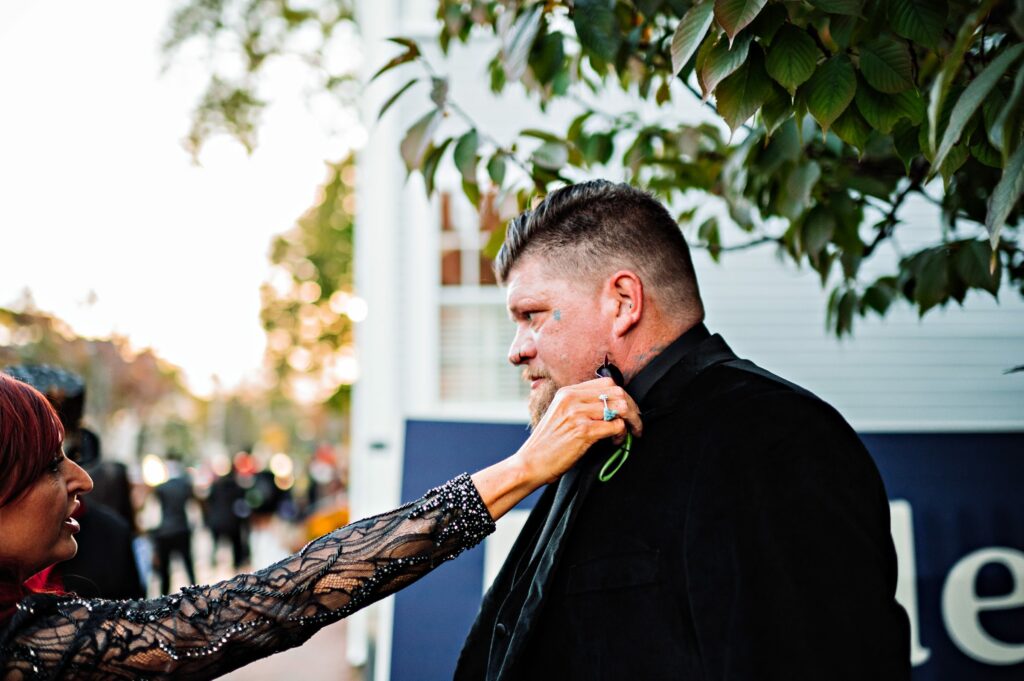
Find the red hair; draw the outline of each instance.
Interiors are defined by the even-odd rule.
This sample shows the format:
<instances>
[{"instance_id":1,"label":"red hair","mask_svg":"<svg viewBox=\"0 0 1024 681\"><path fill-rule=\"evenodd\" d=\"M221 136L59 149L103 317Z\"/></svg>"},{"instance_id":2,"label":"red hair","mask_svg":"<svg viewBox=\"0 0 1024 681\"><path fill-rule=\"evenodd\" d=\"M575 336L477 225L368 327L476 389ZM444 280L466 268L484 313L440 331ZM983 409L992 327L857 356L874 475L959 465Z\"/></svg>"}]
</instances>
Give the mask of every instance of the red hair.
<instances>
[{"instance_id":1,"label":"red hair","mask_svg":"<svg viewBox=\"0 0 1024 681\"><path fill-rule=\"evenodd\" d=\"M57 413L44 395L29 385L0 372L0 508L17 499L41 476L52 462L64 438L64 431Z\"/></svg>"}]
</instances>

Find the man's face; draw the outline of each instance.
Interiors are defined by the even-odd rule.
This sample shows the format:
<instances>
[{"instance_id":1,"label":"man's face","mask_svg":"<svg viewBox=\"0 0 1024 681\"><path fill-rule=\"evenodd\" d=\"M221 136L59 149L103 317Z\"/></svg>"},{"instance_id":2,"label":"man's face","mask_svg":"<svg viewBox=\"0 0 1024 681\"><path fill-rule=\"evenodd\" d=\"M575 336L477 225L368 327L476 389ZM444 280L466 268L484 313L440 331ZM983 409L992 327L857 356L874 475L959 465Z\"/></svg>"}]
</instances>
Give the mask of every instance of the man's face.
<instances>
[{"instance_id":1,"label":"man's face","mask_svg":"<svg viewBox=\"0 0 1024 681\"><path fill-rule=\"evenodd\" d=\"M569 281L537 255L524 257L512 270L507 281L507 308L516 328L516 333L509 351L509 362L523 368L523 378L531 383L530 403L531 423L535 426L547 409L559 388L593 378L595 370L604 360L611 333L611 322L602 316L600 284L583 281Z\"/></svg>"}]
</instances>

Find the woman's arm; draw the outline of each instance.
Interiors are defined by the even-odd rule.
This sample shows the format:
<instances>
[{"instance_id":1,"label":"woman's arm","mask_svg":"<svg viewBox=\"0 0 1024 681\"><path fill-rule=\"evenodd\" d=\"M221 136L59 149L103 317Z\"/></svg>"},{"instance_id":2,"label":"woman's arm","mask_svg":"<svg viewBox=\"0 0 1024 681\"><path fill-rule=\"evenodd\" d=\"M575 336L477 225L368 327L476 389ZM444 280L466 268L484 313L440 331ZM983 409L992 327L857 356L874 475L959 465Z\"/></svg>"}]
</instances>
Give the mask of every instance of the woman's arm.
<instances>
[{"instance_id":1,"label":"woman's arm","mask_svg":"<svg viewBox=\"0 0 1024 681\"><path fill-rule=\"evenodd\" d=\"M596 395L607 392L610 404L639 432L635 405L606 378L562 390L519 452L471 477L464 474L399 509L353 523L313 541L298 553L266 569L209 586L186 587L177 594L150 601L110 601L40 596L24 601L0 641L0 678L48 679L57 678L154 678L211 679L252 661L301 644L321 628L417 580L438 565L473 546L494 529L493 521L538 486L558 478L597 440L626 433L623 421L600 421L603 406Z\"/></svg>"}]
</instances>

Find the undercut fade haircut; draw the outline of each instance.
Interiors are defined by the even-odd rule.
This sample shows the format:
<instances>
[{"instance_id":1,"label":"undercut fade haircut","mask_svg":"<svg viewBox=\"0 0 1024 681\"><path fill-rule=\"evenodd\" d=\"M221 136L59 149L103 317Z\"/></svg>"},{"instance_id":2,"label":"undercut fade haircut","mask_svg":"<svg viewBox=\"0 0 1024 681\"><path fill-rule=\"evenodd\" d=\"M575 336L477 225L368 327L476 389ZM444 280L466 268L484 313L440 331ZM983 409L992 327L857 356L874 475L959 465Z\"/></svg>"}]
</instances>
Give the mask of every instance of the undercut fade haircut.
<instances>
[{"instance_id":1,"label":"undercut fade haircut","mask_svg":"<svg viewBox=\"0 0 1024 681\"><path fill-rule=\"evenodd\" d=\"M550 194L532 210L523 212L509 223L504 241L495 261L495 271L500 282L505 283L516 264L528 256L539 255L549 265L571 279L605 277L620 269L631 269L639 275L650 293L670 315L695 315L702 321L704 313L690 252L678 224L663 205L649 193L626 184L595 180L558 189Z\"/></svg>"}]
</instances>

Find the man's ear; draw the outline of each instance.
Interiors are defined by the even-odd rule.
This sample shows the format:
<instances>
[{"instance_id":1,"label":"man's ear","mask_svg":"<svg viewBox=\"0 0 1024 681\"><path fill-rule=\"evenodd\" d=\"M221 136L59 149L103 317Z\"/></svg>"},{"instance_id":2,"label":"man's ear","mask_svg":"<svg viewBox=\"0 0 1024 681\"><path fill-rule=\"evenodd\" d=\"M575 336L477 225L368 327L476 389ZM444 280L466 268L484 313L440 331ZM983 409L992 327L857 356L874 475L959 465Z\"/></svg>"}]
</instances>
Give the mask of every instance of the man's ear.
<instances>
[{"instance_id":1,"label":"man's ear","mask_svg":"<svg viewBox=\"0 0 1024 681\"><path fill-rule=\"evenodd\" d=\"M625 336L629 331L636 327L642 317L644 309L643 283L637 274L630 270L620 270L609 277L608 282L609 301L615 316L612 327L613 333L619 337Z\"/></svg>"}]
</instances>

